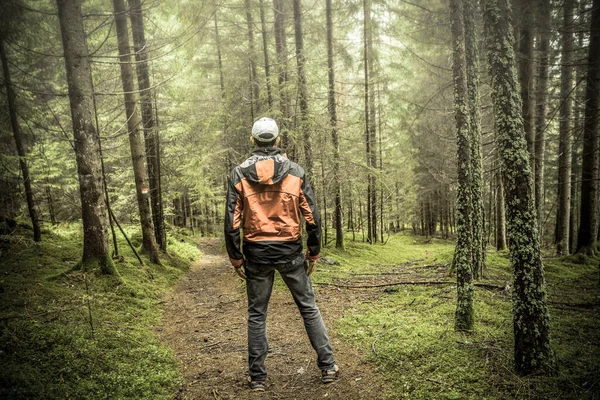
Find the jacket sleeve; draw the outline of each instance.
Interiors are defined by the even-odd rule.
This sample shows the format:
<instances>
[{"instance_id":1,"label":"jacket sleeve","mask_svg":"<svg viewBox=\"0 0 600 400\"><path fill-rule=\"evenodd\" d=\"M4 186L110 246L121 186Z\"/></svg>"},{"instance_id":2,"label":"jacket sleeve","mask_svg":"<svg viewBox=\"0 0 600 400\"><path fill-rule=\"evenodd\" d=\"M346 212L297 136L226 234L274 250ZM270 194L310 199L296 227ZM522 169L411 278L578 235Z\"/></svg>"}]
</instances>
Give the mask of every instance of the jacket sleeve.
<instances>
[{"instance_id":1,"label":"jacket sleeve","mask_svg":"<svg viewBox=\"0 0 600 400\"><path fill-rule=\"evenodd\" d=\"M240 227L242 219L243 203L243 198L236 188L233 181L234 174L232 173L228 180L228 186L226 198L226 206L224 222L224 233L227 251L231 262L233 266L241 266L243 263L243 256L240 243Z\"/></svg>"},{"instance_id":2,"label":"jacket sleeve","mask_svg":"<svg viewBox=\"0 0 600 400\"><path fill-rule=\"evenodd\" d=\"M305 175L302 176L302 184L300 194L300 210L306 222L306 230L308 234L307 243L308 250L307 248L306 256L309 261L316 261L320 256L321 225L319 212L316 206L315 197L312 188Z\"/></svg>"}]
</instances>

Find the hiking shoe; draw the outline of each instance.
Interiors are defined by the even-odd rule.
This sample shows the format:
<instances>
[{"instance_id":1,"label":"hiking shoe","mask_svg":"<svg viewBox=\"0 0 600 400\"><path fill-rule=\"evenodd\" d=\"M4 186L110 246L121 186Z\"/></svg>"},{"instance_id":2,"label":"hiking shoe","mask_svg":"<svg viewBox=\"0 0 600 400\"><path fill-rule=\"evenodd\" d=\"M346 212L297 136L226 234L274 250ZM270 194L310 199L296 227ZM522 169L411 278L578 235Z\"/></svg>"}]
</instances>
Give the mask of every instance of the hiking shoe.
<instances>
[{"instance_id":1,"label":"hiking shoe","mask_svg":"<svg viewBox=\"0 0 600 400\"><path fill-rule=\"evenodd\" d=\"M263 381L253 381L250 376L248 376L247 380L250 388L253 392L264 392L265 390L265 382Z\"/></svg>"},{"instance_id":2,"label":"hiking shoe","mask_svg":"<svg viewBox=\"0 0 600 400\"><path fill-rule=\"evenodd\" d=\"M326 369L321 371L321 382L324 384L329 384L333 382L338 378L339 374L339 367L335 364L334 367L330 369Z\"/></svg>"}]
</instances>

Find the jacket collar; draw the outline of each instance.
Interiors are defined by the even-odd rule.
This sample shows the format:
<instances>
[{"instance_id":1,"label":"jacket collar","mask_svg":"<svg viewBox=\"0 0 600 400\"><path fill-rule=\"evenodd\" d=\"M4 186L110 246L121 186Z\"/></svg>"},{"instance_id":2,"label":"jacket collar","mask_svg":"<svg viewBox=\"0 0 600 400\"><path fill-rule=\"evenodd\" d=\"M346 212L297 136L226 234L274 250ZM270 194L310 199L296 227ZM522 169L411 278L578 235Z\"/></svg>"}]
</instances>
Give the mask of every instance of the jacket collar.
<instances>
[{"instance_id":1,"label":"jacket collar","mask_svg":"<svg viewBox=\"0 0 600 400\"><path fill-rule=\"evenodd\" d=\"M252 151L252 155L257 156L273 156L278 155L282 153L281 149L277 147L267 147L263 148L257 148Z\"/></svg>"}]
</instances>

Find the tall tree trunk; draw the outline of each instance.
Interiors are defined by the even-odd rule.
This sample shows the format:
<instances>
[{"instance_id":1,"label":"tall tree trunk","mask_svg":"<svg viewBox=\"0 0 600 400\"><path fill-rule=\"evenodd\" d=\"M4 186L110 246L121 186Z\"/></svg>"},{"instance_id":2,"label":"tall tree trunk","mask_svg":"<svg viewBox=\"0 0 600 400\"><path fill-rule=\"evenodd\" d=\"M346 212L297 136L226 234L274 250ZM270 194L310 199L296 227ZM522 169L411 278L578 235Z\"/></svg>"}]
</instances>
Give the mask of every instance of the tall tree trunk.
<instances>
[{"instance_id":1,"label":"tall tree trunk","mask_svg":"<svg viewBox=\"0 0 600 400\"><path fill-rule=\"evenodd\" d=\"M551 33L550 29L551 19L551 9L550 0L538 0L538 7L539 11L537 27L538 25L539 61L537 69L536 101L535 124L535 143L534 147L535 153L535 200L538 223L538 228L540 236L540 242L543 243L543 232L542 228L544 211L544 203L543 199L544 187L544 165L545 145L546 111L549 71L550 45Z\"/></svg>"},{"instance_id":2,"label":"tall tree trunk","mask_svg":"<svg viewBox=\"0 0 600 400\"><path fill-rule=\"evenodd\" d=\"M495 234L495 246L498 251L506 249L506 218L504 198L504 194L502 178L500 170L495 174L496 186L496 211Z\"/></svg>"},{"instance_id":3,"label":"tall tree trunk","mask_svg":"<svg viewBox=\"0 0 600 400\"><path fill-rule=\"evenodd\" d=\"M299 93L300 119L300 129L302 132L305 161L304 166L309 177L312 175L313 164L312 157L312 150L310 134L310 128L308 125L308 99L306 77L304 69L305 61L303 46L302 17L301 0L293 0L294 20L294 25L296 52L296 57Z\"/></svg>"},{"instance_id":4,"label":"tall tree trunk","mask_svg":"<svg viewBox=\"0 0 600 400\"><path fill-rule=\"evenodd\" d=\"M584 124L583 138L581 192L580 222L577 245L577 252L593 252L592 245L596 239L598 227L597 202L598 180L598 161L600 98L600 0L593 1L589 46Z\"/></svg>"},{"instance_id":5,"label":"tall tree trunk","mask_svg":"<svg viewBox=\"0 0 600 400\"><path fill-rule=\"evenodd\" d=\"M250 0L245 0L245 9L248 34L249 50L250 75L251 81L250 81L252 93L253 107L256 111L258 113L260 109L259 103L260 99L260 86L258 80L256 64L256 59L254 39L254 27Z\"/></svg>"},{"instance_id":6,"label":"tall tree trunk","mask_svg":"<svg viewBox=\"0 0 600 400\"><path fill-rule=\"evenodd\" d=\"M265 81L267 93L267 99L269 111L271 111L273 107L273 103L271 86L270 77L270 65L268 52L267 39L267 29L266 25L264 7L263 0L259 0L260 11L261 27L262 35L263 53L264 61Z\"/></svg>"},{"instance_id":7,"label":"tall tree trunk","mask_svg":"<svg viewBox=\"0 0 600 400\"><path fill-rule=\"evenodd\" d=\"M288 150L288 154L290 158L295 159L295 150L290 142L289 129L290 112L289 97L287 92L288 70L286 30L285 23L285 10L284 1L280 0L273 0L274 16L274 28L278 69L279 105L279 109L281 116L280 130L282 131L282 147Z\"/></svg>"},{"instance_id":8,"label":"tall tree trunk","mask_svg":"<svg viewBox=\"0 0 600 400\"><path fill-rule=\"evenodd\" d=\"M140 97L142 122L144 130L144 136L148 174L153 223L156 242L162 251L167 250L166 231L164 220L164 209L162 201L162 192L160 174L160 163L159 138L154 116L148 64L148 44L145 38L145 34L142 10L140 0L128 0L130 11L130 16L135 55L138 86Z\"/></svg>"},{"instance_id":9,"label":"tall tree trunk","mask_svg":"<svg viewBox=\"0 0 600 400\"><path fill-rule=\"evenodd\" d=\"M335 210L336 240L336 248L344 248L343 236L342 194L340 180L340 168L339 139L337 129L337 114L336 109L335 86L334 64L333 53L333 28L332 5L332 0L326 0L326 12L327 44L328 86L328 106L331 128L331 135L334 153L333 154L333 168L332 172L333 178L333 188L335 196L334 202Z\"/></svg>"},{"instance_id":10,"label":"tall tree trunk","mask_svg":"<svg viewBox=\"0 0 600 400\"><path fill-rule=\"evenodd\" d=\"M471 168L471 149L469 127L468 95L465 59L465 41L463 23L463 0L450 0L450 7L453 53L453 68L455 117L457 140L458 176L457 199L457 241L453 263L457 277L457 303L455 315L455 329L459 331L469 331L473 329L474 319L473 308L472 259L472 250L473 242L471 224L472 210L471 189L472 181L470 172Z\"/></svg>"},{"instance_id":11,"label":"tall tree trunk","mask_svg":"<svg viewBox=\"0 0 600 400\"><path fill-rule=\"evenodd\" d=\"M13 88L6 54L4 46L4 39L0 33L0 55L7 94L9 112L12 130L19 159L19 163L24 185L29 215L32 223L34 241L37 242L41 241L41 232L37 213L34 200L30 174L26 159L26 153L21 131L17 116L16 106L15 102L16 96Z\"/></svg>"},{"instance_id":12,"label":"tall tree trunk","mask_svg":"<svg viewBox=\"0 0 600 400\"><path fill-rule=\"evenodd\" d=\"M565 0L563 7L563 24L561 38L562 45L561 54L561 82L560 99L561 103L559 115L559 152L558 156L559 166L558 174L557 229L556 246L557 255L562 256L569 253L569 233L571 178L571 137L572 99L571 95L573 83L572 74L573 32L573 13L575 0Z\"/></svg>"},{"instance_id":13,"label":"tall tree trunk","mask_svg":"<svg viewBox=\"0 0 600 400\"><path fill-rule=\"evenodd\" d=\"M534 2L518 0L514 3L518 5L519 18L518 29L518 74L521 91L522 105L522 113L523 123L531 167L534 172L535 141L533 127L533 113L534 109L533 98L533 69L534 17L533 8Z\"/></svg>"},{"instance_id":14,"label":"tall tree trunk","mask_svg":"<svg viewBox=\"0 0 600 400\"><path fill-rule=\"evenodd\" d=\"M469 115L471 166L471 205L472 217L471 221L472 233L472 246L473 274L476 279L482 276L485 265L484 209L483 192L483 176L481 130L480 100L479 93L479 62L477 32L475 21L478 9L476 0L464 0L464 24L466 67L468 105Z\"/></svg>"},{"instance_id":15,"label":"tall tree trunk","mask_svg":"<svg viewBox=\"0 0 600 400\"><path fill-rule=\"evenodd\" d=\"M513 46L514 39L510 27L510 10L507 0L484 0L484 17L489 67L492 78L492 96L495 124L498 131L506 194L508 227L511 262L513 273L513 306L514 358L516 371L522 375L550 373L554 370L554 357L550 344L550 332L544 275L544 270L541 258L534 200L532 190L533 176L521 116L522 108L519 84L516 76Z\"/></svg>"},{"instance_id":16,"label":"tall tree trunk","mask_svg":"<svg viewBox=\"0 0 600 400\"><path fill-rule=\"evenodd\" d=\"M144 145L139 133L140 118L136 110L136 104L135 91L130 56L129 34L124 0L113 0L117 35L120 66L126 116L126 120L136 188L136 193L142 233L142 249L148 252L153 263L159 263L159 258L153 231L151 211L148 202L148 180L144 162L145 156Z\"/></svg>"},{"instance_id":17,"label":"tall tree trunk","mask_svg":"<svg viewBox=\"0 0 600 400\"><path fill-rule=\"evenodd\" d=\"M57 0L58 11L63 44L74 135L74 142L81 200L83 228L83 242L82 269L89 269L99 265L102 273L107 274L118 274L109 255L108 235L107 230L108 222L104 199L104 188L102 180L99 152L99 141L92 113L93 103L92 79L87 47L81 12L81 0Z\"/></svg>"}]
</instances>

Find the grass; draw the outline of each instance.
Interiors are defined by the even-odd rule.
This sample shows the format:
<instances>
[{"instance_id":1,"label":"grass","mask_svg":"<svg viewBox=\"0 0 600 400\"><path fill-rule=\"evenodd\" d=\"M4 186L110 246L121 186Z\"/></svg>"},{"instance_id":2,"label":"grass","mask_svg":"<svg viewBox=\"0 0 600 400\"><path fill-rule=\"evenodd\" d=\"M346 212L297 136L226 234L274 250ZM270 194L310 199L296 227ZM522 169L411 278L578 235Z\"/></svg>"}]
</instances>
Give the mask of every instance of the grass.
<instances>
[{"instance_id":1,"label":"grass","mask_svg":"<svg viewBox=\"0 0 600 400\"><path fill-rule=\"evenodd\" d=\"M119 248L124 260L115 263L121 279L97 275L93 271L86 273L72 270L81 258L81 225L63 225L46 232L41 243L35 244L26 238L30 232L4 237L0 244L0 359L2 366L0 374L0 398L21 399L71 398L90 399L101 398L164 399L171 398L174 388L180 380L176 362L171 350L160 343L152 329L160 322L160 295L173 285L187 268L190 261L200 256L192 239L181 236L169 237L169 256L164 258L161 265L150 264L144 256L146 267L141 267L123 239L119 241ZM140 243L139 232L133 227L127 227L128 233L134 243Z\"/></svg>"},{"instance_id":2,"label":"grass","mask_svg":"<svg viewBox=\"0 0 600 400\"><path fill-rule=\"evenodd\" d=\"M558 369L554 377L519 377L512 370L512 320L510 295L499 291L476 290L476 324L474 333L467 335L453 331L456 290L454 286L399 286L396 292L380 293L376 302L358 305L343 315L333 328L336 334L356 346L382 372L393 388L390 399L600 399L600 335L598 321L598 260L590 259L587 263L573 262L569 259L546 258L545 263L549 297L553 348L556 353ZM402 265L411 259L421 260L417 264L450 263L454 246L452 242L439 239L418 238L405 234L398 234L391 237L386 245L371 245L346 241L346 250L325 249L324 255L335 259L341 265L329 267L319 265L315 280L330 281L353 277L357 273L387 272L412 269L423 278L429 278L427 270L415 265ZM511 274L507 252L488 251L486 281L509 282Z\"/></svg>"}]
</instances>

